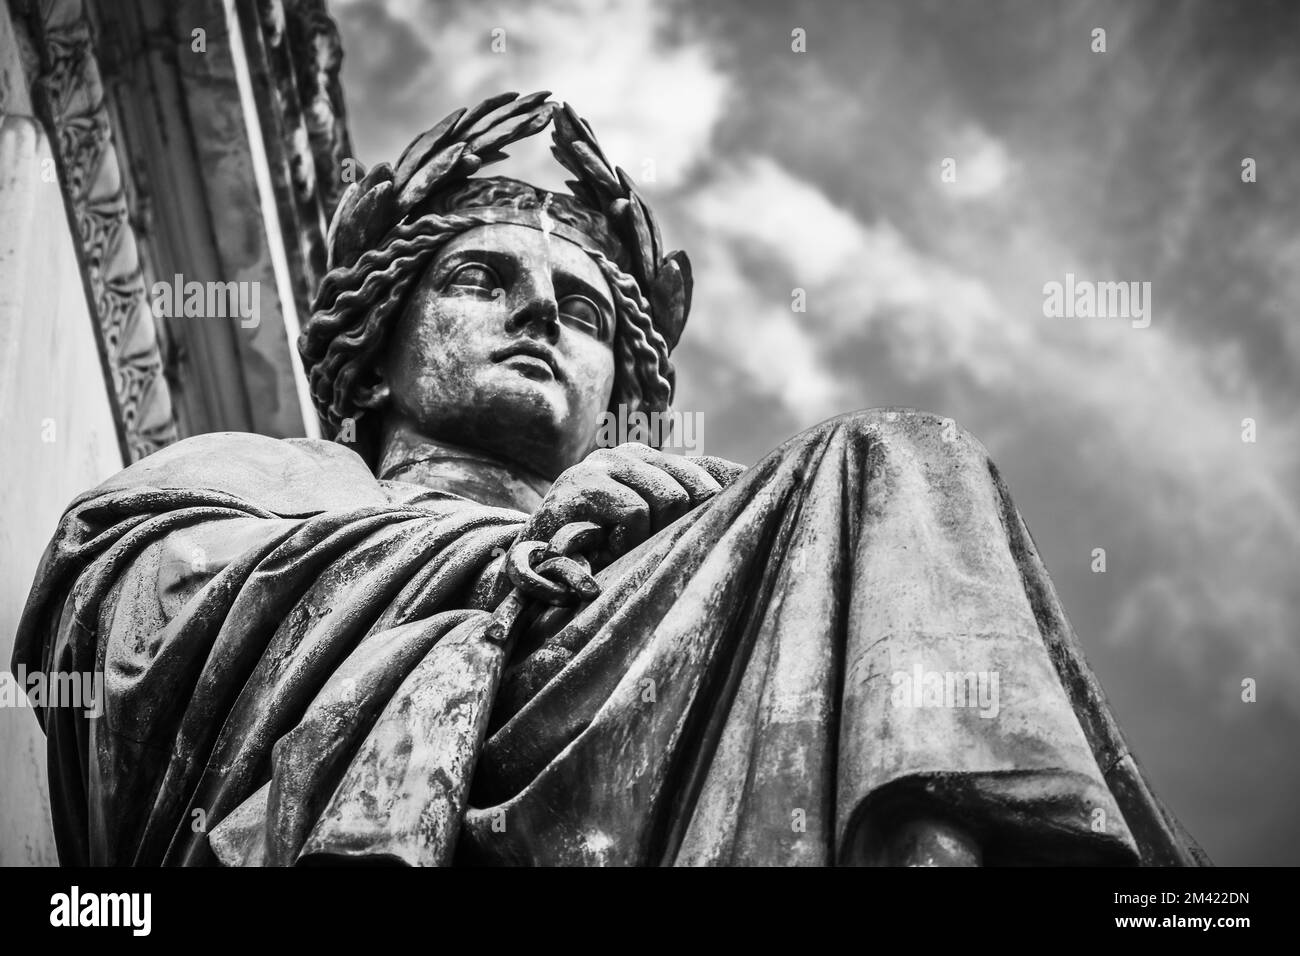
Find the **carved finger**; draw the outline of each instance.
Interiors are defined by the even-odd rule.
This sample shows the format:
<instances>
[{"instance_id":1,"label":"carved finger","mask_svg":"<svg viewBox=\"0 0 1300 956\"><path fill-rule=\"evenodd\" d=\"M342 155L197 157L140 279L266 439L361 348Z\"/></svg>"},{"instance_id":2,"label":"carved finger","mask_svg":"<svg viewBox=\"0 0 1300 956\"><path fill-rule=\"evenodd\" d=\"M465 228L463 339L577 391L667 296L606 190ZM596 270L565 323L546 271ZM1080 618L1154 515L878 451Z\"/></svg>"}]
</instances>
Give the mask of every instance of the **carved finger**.
<instances>
[{"instance_id":1,"label":"carved finger","mask_svg":"<svg viewBox=\"0 0 1300 956\"><path fill-rule=\"evenodd\" d=\"M716 456L687 456L687 460L699 466L709 473L724 489L728 487L746 471L745 466Z\"/></svg>"},{"instance_id":2,"label":"carved finger","mask_svg":"<svg viewBox=\"0 0 1300 956\"><path fill-rule=\"evenodd\" d=\"M610 476L633 491L649 505L650 523L649 533L654 533L676 520L688 511L692 505L691 495L669 472L646 461L626 455L614 454L607 465Z\"/></svg>"},{"instance_id":3,"label":"carved finger","mask_svg":"<svg viewBox=\"0 0 1300 956\"><path fill-rule=\"evenodd\" d=\"M673 477L689 494L692 505L697 505L717 494L724 487L711 473L694 460L680 455L669 454L639 443L628 443L619 446L617 450L623 451L659 468Z\"/></svg>"},{"instance_id":4,"label":"carved finger","mask_svg":"<svg viewBox=\"0 0 1300 956\"><path fill-rule=\"evenodd\" d=\"M608 476L603 476L594 483L589 495L589 503L592 515L610 515L614 519L608 523L612 528L608 541L608 550L613 557L618 557L630 550L649 537L652 521L650 505L635 489Z\"/></svg>"}]
</instances>

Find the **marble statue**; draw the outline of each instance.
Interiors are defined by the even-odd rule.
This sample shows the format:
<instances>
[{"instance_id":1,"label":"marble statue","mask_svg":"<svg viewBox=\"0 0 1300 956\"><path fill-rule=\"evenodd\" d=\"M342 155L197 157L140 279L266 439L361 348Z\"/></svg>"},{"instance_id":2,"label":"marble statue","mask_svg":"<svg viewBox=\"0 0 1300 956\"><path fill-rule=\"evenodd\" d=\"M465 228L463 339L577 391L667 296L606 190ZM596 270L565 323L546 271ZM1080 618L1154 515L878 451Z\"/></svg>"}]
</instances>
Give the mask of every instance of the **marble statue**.
<instances>
[{"instance_id":1,"label":"marble statue","mask_svg":"<svg viewBox=\"0 0 1300 956\"><path fill-rule=\"evenodd\" d=\"M162 449L73 501L47 550L22 619L13 662L34 673L103 672L101 713L49 706L37 711L48 739L50 796L61 861L76 864L740 865L1202 864L1206 857L1150 790L1080 650L1032 539L984 448L950 420L903 408L848 413L793 437L748 469L716 458L675 455L638 442L597 448L596 422L606 410L665 413L674 395L673 352L688 316L693 279L686 254L665 251L653 213L573 110L538 95L505 94L449 116L347 189L329 232L329 266L299 344L327 440L283 439L232 433L197 435ZM571 195L479 173L509 144L549 127Z\"/></svg>"}]
</instances>

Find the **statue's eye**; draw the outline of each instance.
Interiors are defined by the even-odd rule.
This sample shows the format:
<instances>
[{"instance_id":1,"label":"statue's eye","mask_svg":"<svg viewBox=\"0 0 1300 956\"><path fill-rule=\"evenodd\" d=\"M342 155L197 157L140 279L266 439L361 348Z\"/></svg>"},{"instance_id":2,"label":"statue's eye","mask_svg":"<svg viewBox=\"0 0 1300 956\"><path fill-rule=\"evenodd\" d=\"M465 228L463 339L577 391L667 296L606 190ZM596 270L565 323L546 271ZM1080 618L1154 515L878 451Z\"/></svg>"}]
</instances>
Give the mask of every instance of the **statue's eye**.
<instances>
[{"instance_id":1,"label":"statue's eye","mask_svg":"<svg viewBox=\"0 0 1300 956\"><path fill-rule=\"evenodd\" d=\"M603 325L601 312L595 304L585 296L571 295L561 300L558 307L561 319L570 325L597 338L603 338Z\"/></svg>"},{"instance_id":2,"label":"statue's eye","mask_svg":"<svg viewBox=\"0 0 1300 956\"><path fill-rule=\"evenodd\" d=\"M487 265L480 263L466 263L455 270L449 280L447 288L491 297L502 285L496 273Z\"/></svg>"}]
</instances>

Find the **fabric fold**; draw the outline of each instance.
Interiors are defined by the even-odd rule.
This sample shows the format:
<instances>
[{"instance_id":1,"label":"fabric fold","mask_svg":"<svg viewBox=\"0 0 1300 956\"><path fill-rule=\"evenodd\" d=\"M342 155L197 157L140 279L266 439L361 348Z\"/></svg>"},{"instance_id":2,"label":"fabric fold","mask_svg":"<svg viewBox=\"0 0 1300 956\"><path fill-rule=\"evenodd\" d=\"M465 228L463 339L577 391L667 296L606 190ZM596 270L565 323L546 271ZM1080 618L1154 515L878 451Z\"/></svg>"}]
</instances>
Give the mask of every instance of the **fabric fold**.
<instances>
[{"instance_id":1,"label":"fabric fold","mask_svg":"<svg viewBox=\"0 0 1300 956\"><path fill-rule=\"evenodd\" d=\"M42 562L13 658L30 669L105 671L104 717L51 709L39 715L49 738L51 797L64 862L260 865L373 862L419 865L836 865L872 862L893 829L921 816L954 822L973 836L988 863L1208 863L1144 779L1085 660L1028 531L984 448L947 420L910 410L886 409L841 416L792 438L716 496L598 574L603 592L589 604L526 621L510 662L485 635L496 568L525 516L371 477L352 452L317 442L202 435L145 460L73 503Z\"/></svg>"}]
</instances>

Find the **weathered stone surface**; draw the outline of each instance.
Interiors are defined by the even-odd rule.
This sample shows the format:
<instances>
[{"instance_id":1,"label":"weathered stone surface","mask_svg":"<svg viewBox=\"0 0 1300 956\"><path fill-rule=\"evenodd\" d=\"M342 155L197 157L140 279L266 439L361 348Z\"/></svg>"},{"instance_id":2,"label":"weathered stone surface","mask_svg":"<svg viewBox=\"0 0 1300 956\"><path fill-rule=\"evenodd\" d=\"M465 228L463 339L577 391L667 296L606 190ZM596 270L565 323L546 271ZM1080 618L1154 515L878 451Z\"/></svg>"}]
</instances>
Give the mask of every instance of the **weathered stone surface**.
<instances>
[{"instance_id":1,"label":"weathered stone surface","mask_svg":"<svg viewBox=\"0 0 1300 956\"><path fill-rule=\"evenodd\" d=\"M665 254L652 214L572 110L509 93L447 118L345 193L331 231L330 265L301 345L325 428L342 443L219 434L190 439L143 460L73 503L46 555L25 613L14 660L44 671L106 671L105 716L47 707L55 830L67 862L271 865L344 861L571 865L1197 863L1205 858L1149 791L1084 660L1030 538L985 450L949 420L903 408L851 413L802 432L748 470L716 459L670 456L640 443L595 448L603 410L666 411L675 379L669 357L690 308L690 266L683 253ZM557 197L512 180L469 176L553 120L557 156L575 176L573 197Z\"/></svg>"}]
</instances>

